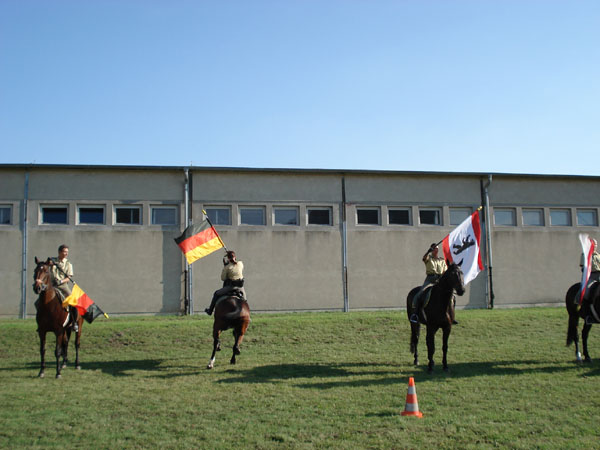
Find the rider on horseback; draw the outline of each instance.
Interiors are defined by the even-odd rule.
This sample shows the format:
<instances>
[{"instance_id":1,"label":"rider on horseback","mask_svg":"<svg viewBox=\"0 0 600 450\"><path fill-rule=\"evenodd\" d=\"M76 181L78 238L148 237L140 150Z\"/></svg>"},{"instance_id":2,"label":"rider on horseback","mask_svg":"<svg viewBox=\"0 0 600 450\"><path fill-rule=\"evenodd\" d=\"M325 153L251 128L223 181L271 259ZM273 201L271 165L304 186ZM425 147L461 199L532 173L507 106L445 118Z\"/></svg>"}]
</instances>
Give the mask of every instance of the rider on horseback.
<instances>
[{"instance_id":1,"label":"rider on horseback","mask_svg":"<svg viewBox=\"0 0 600 450\"><path fill-rule=\"evenodd\" d=\"M222 270L221 275L221 279L223 282L223 287L214 292L209 308L205 308L205 312L209 315L211 315L215 307L217 300L221 297L231 293L236 290L241 294L241 298L245 299L246 297L244 287L243 270L244 266L242 261L237 261L236 256L234 251L227 251L223 259L224 268Z\"/></svg>"},{"instance_id":2,"label":"rider on horseback","mask_svg":"<svg viewBox=\"0 0 600 450\"><path fill-rule=\"evenodd\" d=\"M57 290L62 297L63 302L72 292L71 288L68 283L73 275L73 269L72 264L68 261L67 257L69 253L69 247L63 243L58 249L58 258L53 258L53 263L52 268L54 284ZM70 325L72 325L75 332L78 332L78 312L75 306L62 304L67 307L68 307L71 318Z\"/></svg>"},{"instance_id":3,"label":"rider on horseback","mask_svg":"<svg viewBox=\"0 0 600 450\"><path fill-rule=\"evenodd\" d=\"M439 248L437 244L432 243L430 247L424 255L423 254L422 260L425 265L426 271L426 277L422 286L418 293L413 298L413 310L417 311L410 316L410 321L417 324L419 320L419 315L422 315L422 309L424 306L424 298L423 294L427 288L436 284L447 269L447 265L444 258L438 256ZM451 316L453 324L458 324L454 319L453 310Z\"/></svg>"}]
</instances>

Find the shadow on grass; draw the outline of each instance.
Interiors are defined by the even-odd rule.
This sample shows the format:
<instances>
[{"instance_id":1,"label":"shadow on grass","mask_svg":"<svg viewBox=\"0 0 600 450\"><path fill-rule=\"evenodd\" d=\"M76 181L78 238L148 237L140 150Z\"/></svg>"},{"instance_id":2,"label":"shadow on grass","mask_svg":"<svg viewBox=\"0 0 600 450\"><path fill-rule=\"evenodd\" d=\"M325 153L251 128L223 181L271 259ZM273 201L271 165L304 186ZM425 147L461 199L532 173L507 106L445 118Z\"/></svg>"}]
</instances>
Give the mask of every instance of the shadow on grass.
<instances>
[{"instance_id":1,"label":"shadow on grass","mask_svg":"<svg viewBox=\"0 0 600 450\"><path fill-rule=\"evenodd\" d=\"M98 370L105 374L113 375L117 377L128 376L133 376L136 374L128 372L138 371L153 372L166 370L161 365L164 360L152 359L144 359L140 360L126 360L104 361L93 362L87 361L81 363L82 371L94 371ZM39 371L40 366L40 362L31 362L22 367L0 368L0 371L29 369ZM46 362L46 373L55 370L55 359ZM69 361L66 368L62 371L69 371L74 370L74 361Z\"/></svg>"},{"instance_id":2,"label":"shadow on grass","mask_svg":"<svg viewBox=\"0 0 600 450\"><path fill-rule=\"evenodd\" d=\"M423 376L422 380L445 378L466 378L482 376L498 376L538 374L558 374L575 371L577 367L591 369L580 375L585 377L600 376L600 367L595 362L590 365L579 366L561 365L549 365L545 362L532 360L458 363L450 366L450 372L443 372L441 365L435 367L433 374L428 374L426 364L415 367L407 365L400 369L396 366L385 369L381 363L331 364L287 364L262 366L243 371L236 371L237 376L219 381L223 383L265 383L282 382L288 380L314 378L319 380L314 382L304 380L298 383L298 387L310 389L328 389L340 387L359 387L394 384L407 381L408 377L412 376L417 373ZM328 378L336 379L329 381L322 381Z\"/></svg>"}]
</instances>

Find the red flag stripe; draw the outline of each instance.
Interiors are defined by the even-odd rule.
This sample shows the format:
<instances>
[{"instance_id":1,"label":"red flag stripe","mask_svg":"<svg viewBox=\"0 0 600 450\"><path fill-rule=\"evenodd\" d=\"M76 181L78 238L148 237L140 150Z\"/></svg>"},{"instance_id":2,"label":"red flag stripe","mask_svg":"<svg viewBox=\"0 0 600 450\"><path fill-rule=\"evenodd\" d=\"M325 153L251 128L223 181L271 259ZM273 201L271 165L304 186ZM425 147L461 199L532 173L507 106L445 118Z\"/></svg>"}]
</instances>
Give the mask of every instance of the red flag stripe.
<instances>
[{"instance_id":1,"label":"red flag stripe","mask_svg":"<svg viewBox=\"0 0 600 450\"><path fill-rule=\"evenodd\" d=\"M215 238L218 238L218 234L216 232L213 227L207 229L184 240L177 244L185 254L202 245L210 241Z\"/></svg>"}]
</instances>

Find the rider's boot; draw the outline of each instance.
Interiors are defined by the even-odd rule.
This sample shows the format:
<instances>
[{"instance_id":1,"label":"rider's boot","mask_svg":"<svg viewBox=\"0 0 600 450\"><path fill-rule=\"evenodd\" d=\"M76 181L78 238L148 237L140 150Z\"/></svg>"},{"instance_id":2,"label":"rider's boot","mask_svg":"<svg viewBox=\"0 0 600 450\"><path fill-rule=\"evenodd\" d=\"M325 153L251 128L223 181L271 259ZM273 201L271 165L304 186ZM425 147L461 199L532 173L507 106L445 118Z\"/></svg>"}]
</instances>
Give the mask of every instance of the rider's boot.
<instances>
[{"instance_id":1,"label":"rider's boot","mask_svg":"<svg viewBox=\"0 0 600 450\"><path fill-rule=\"evenodd\" d=\"M71 315L71 320L74 333L78 333L79 329L78 320L78 312L76 308L77 307L69 306Z\"/></svg>"},{"instance_id":2,"label":"rider's boot","mask_svg":"<svg viewBox=\"0 0 600 450\"><path fill-rule=\"evenodd\" d=\"M215 305L216 301L216 297L213 295L210 306L208 306L210 307L205 309L205 313L210 316L211 315L212 315Z\"/></svg>"}]
</instances>

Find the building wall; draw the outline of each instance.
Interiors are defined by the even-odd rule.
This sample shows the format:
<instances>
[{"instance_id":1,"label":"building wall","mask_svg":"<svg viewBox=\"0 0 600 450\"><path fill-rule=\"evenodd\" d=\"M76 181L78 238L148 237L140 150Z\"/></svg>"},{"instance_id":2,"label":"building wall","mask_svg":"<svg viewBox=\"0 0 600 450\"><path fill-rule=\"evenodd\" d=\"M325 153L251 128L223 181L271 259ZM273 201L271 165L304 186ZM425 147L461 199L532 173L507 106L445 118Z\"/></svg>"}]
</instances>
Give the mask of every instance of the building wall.
<instances>
[{"instance_id":1,"label":"building wall","mask_svg":"<svg viewBox=\"0 0 600 450\"><path fill-rule=\"evenodd\" d=\"M451 221L460 211L474 211L482 202L481 187L488 175L349 171L229 169L189 168L191 205L190 217L195 223L204 219L203 208L226 208L230 213L230 223L216 226L225 243L245 264L246 289L253 311L340 310L346 305L351 309L404 308L408 290L421 284L425 276L421 257L432 242L440 242L455 226ZM184 257L173 241L185 227L185 168L30 166L0 166L0 208L10 209L11 223L0 225L0 241L5 257L0 260L0 274L4 288L0 293L0 317L19 317L22 313L22 290L25 283L26 316L33 316L35 296L31 287L35 258L56 257L58 245L68 243L77 283L109 314L175 314L185 312ZM563 304L566 289L580 278L578 233L585 232L597 238L600 189L599 177L494 175L489 187L494 307ZM221 252L214 253L192 264L194 311L202 311L208 304L213 291L220 286ZM465 295L457 299L458 308L485 308L488 304L486 271L469 284ZM140 210L140 224L115 224L117 208ZM241 224L241 210L256 207L265 213L263 225ZM44 207L66 210L67 224L42 223ZM103 210L102 224L80 224L81 207ZM308 213L315 208L330 211L331 222L326 225L308 224ZM281 208L297 210L297 225L277 224L276 217ZM153 225L154 212L163 208L173 212L175 222L167 225ZM513 211L514 224L496 224L497 211ZM570 218L571 226L559 226L551 222L557 210ZM421 224L421 214L435 213L440 220L438 224ZM581 226L578 215L593 213L597 219L592 225ZM541 214L542 225L527 225L531 213ZM26 267L22 267L24 230L27 236ZM393 223L398 213L408 223Z\"/></svg>"}]
</instances>

